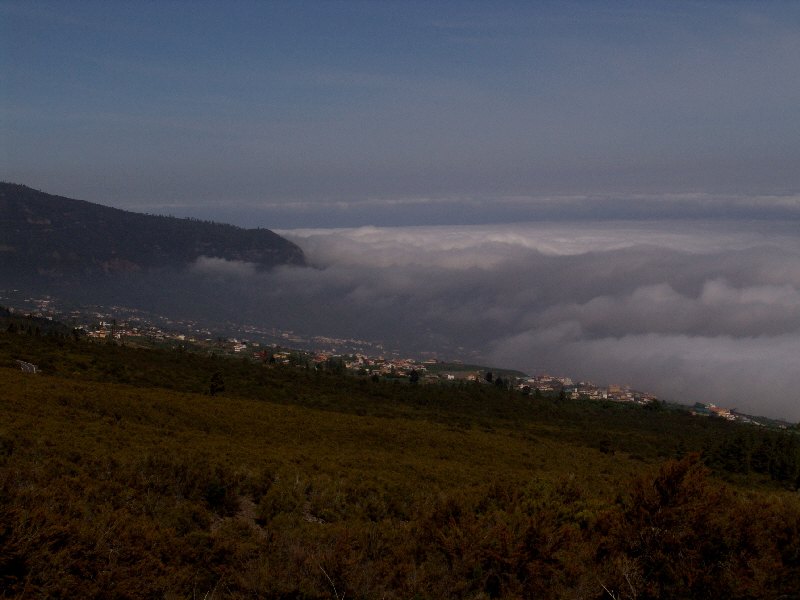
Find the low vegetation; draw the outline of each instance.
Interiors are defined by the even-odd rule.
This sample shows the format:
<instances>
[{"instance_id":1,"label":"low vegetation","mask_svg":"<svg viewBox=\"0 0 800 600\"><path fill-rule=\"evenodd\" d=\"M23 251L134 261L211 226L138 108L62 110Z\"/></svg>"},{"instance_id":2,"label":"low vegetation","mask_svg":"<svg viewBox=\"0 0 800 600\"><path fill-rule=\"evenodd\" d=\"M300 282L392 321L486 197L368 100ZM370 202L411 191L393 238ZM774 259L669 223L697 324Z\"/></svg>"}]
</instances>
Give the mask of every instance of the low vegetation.
<instances>
[{"instance_id":1,"label":"low vegetation","mask_svg":"<svg viewBox=\"0 0 800 600\"><path fill-rule=\"evenodd\" d=\"M0 334L0 589L2 597L174 598L790 598L800 587L800 451L794 431L771 431L677 412L597 402L534 398L488 385L405 385L173 350L145 350L79 340L62 330L22 326ZM17 359L38 365L39 374L21 372Z\"/></svg>"}]
</instances>

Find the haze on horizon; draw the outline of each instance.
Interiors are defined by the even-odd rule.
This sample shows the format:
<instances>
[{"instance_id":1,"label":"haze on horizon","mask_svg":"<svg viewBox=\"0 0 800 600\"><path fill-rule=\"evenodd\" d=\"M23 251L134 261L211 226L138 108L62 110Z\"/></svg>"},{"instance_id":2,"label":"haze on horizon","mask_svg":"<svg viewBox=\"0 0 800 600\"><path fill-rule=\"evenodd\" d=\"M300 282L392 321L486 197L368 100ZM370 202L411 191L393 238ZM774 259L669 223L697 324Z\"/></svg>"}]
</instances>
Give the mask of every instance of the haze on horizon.
<instances>
[{"instance_id":1,"label":"haze on horizon","mask_svg":"<svg viewBox=\"0 0 800 600\"><path fill-rule=\"evenodd\" d=\"M788 2L355 2L26 2L0 0L0 178L52 193L137 211L195 217L281 230L300 244L319 268L254 276L246 265L200 262L190 275L239 290L223 311L250 315L269 305L269 319L307 327L360 331L410 346L442 345L526 369L541 367L602 382L613 379L675 397L691 389L701 399L798 420L793 375L800 346L800 226L800 4Z\"/></svg>"}]
</instances>

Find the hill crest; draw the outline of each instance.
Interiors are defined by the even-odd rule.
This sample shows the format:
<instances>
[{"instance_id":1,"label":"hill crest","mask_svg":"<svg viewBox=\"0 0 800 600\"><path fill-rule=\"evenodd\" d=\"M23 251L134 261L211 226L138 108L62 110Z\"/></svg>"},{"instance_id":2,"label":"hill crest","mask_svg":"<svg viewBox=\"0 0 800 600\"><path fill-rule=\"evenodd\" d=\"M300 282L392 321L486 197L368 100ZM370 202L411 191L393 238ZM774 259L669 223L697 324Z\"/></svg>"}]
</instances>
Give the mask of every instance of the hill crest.
<instances>
[{"instance_id":1,"label":"hill crest","mask_svg":"<svg viewBox=\"0 0 800 600\"><path fill-rule=\"evenodd\" d=\"M51 278L103 276L170 266L187 266L202 256L254 263L260 270L282 265L305 265L304 253L297 245L267 229L245 229L231 225L197 220L137 213L80 200L45 193L20 184L0 181L0 272L11 275L28 276L36 275Z\"/></svg>"}]
</instances>

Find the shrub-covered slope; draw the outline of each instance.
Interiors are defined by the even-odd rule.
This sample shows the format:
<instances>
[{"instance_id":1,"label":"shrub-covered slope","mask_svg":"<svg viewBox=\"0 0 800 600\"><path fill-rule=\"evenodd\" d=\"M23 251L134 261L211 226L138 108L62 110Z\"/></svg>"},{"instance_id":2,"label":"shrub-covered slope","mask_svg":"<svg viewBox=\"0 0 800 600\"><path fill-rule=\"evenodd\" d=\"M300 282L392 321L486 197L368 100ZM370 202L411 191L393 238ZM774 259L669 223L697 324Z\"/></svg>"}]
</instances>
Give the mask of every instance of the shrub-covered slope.
<instances>
[{"instance_id":1,"label":"shrub-covered slope","mask_svg":"<svg viewBox=\"0 0 800 600\"><path fill-rule=\"evenodd\" d=\"M795 492L782 490L797 484L761 471L713 467L731 481L725 484L702 463L719 447L714 440L756 440L762 433L720 422L611 405L536 400L484 386L430 387L387 384L175 351L136 350L50 335L0 334L0 593L7 597L234 598L760 598L794 594L800 587L800 503ZM44 371L33 375L14 367L17 358L38 364ZM209 395L211 378L225 389Z\"/></svg>"}]
</instances>

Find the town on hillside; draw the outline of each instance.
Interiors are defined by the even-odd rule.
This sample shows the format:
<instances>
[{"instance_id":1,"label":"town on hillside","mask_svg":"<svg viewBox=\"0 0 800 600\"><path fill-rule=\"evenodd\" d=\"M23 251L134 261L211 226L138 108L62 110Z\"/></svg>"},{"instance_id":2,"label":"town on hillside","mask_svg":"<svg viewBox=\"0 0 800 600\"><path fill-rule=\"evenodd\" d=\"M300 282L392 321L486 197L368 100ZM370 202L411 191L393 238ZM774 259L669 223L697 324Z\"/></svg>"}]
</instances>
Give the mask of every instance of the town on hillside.
<instances>
[{"instance_id":1,"label":"town on hillside","mask_svg":"<svg viewBox=\"0 0 800 600\"><path fill-rule=\"evenodd\" d=\"M188 319L175 319L124 306L83 306L60 310L57 300L50 296L30 297L17 290L0 290L0 303L16 314L66 323L90 339L139 346L190 346L198 350L221 355L240 356L272 366L291 366L335 371L358 376L416 384L459 384L492 385L538 397L619 402L657 408L664 404L654 394L638 391L626 385L611 384L604 386L585 381L574 382L570 377L541 374L531 376L521 372L439 359L434 353L424 353L422 358L402 357L399 352L386 349L382 344L358 339L345 339L322 336L303 337L292 331L226 323L214 328ZM709 403L696 402L689 410L691 414L700 417L713 417L759 425L763 424L750 415ZM26 363L19 366L24 370L36 373L36 366ZM214 331L225 331L223 336Z\"/></svg>"}]
</instances>

